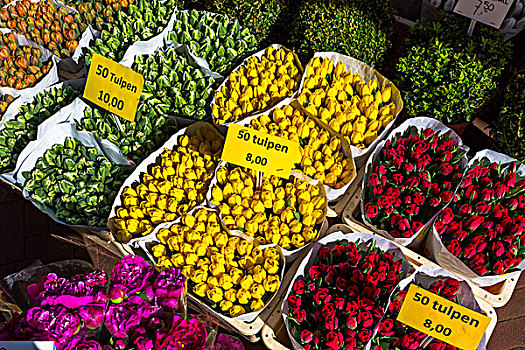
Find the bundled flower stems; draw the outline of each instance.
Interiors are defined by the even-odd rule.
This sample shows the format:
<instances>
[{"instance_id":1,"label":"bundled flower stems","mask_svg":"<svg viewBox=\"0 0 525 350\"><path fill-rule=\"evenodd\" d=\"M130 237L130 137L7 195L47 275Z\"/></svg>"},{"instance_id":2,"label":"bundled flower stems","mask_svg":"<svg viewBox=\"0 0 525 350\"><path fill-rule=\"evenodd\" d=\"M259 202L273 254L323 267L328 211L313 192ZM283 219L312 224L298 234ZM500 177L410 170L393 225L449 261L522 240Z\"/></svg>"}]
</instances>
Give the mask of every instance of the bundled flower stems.
<instances>
[{"instance_id":1,"label":"bundled flower stems","mask_svg":"<svg viewBox=\"0 0 525 350\"><path fill-rule=\"evenodd\" d=\"M299 275L292 283L283 312L287 318L287 325L289 333L296 343L306 350L315 349L361 349L366 347L373 337L375 328L384 316L390 295L404 275L404 263L392 251L376 248L376 241L372 239L365 243L363 236L354 241L338 240L319 244L318 249L314 248L310 259L311 263L304 264L304 276Z\"/></svg>"},{"instance_id":2,"label":"bundled flower stems","mask_svg":"<svg viewBox=\"0 0 525 350\"><path fill-rule=\"evenodd\" d=\"M200 208L191 213L182 216L178 223L160 229L155 236L159 242L153 243L149 249L158 265L168 267L174 266L182 269L182 273L188 278L189 291L194 294L218 312L231 317L236 317L249 312L257 312L264 308L280 287L281 279L279 274L283 269L282 254L277 247L268 247L261 249L256 242L252 243L246 239L233 235L222 226L218 214L214 211Z\"/></svg>"},{"instance_id":3,"label":"bundled flower stems","mask_svg":"<svg viewBox=\"0 0 525 350\"><path fill-rule=\"evenodd\" d=\"M294 250L299 249L315 239L319 234L319 229L326 215L326 197L320 188L294 176L284 179L274 176L262 176L261 184L257 185L257 177L262 175L255 171L225 164L218 167L216 174L216 184L211 186L210 202L218 208L221 218L229 229L239 229L256 240L260 245L274 243L286 250Z\"/></svg>"},{"instance_id":4,"label":"bundled flower stems","mask_svg":"<svg viewBox=\"0 0 525 350\"><path fill-rule=\"evenodd\" d=\"M451 137L441 132L437 132L429 128L420 130L414 126L409 126L401 135L397 134L392 138L387 139L367 174L364 185L363 201L364 207L363 215L366 222L381 230L388 232L394 238L410 238L416 235L435 214L452 200L463 173L462 161L466 154L454 141Z\"/></svg>"},{"instance_id":5,"label":"bundled flower stems","mask_svg":"<svg viewBox=\"0 0 525 350\"><path fill-rule=\"evenodd\" d=\"M147 169L147 173L141 173L139 181L131 186L126 186L121 192L121 202L115 210L114 222L116 230L115 234L117 239L122 242L128 242L133 238L145 236L152 232L157 225L164 222L173 221L203 202L223 145L223 140L211 127L197 127L195 134L191 136L184 134L178 136L177 143L172 149L164 148L155 163Z\"/></svg>"},{"instance_id":6,"label":"bundled flower stems","mask_svg":"<svg viewBox=\"0 0 525 350\"><path fill-rule=\"evenodd\" d=\"M186 280L178 268L169 268L159 272L142 258L135 256L126 256L114 266L110 279L103 270L95 270L89 273L68 278L59 277L54 272L44 276L39 282L28 287L28 291L33 307L21 315L15 314L11 320L0 328L0 340L52 340L59 350L69 350L84 349L88 350L169 349L184 349L205 350L208 336L207 326L197 317L191 315L185 318L185 306L184 301Z\"/></svg>"},{"instance_id":7,"label":"bundled flower stems","mask_svg":"<svg viewBox=\"0 0 525 350\"><path fill-rule=\"evenodd\" d=\"M519 266L525 255L523 244L525 221L525 182L522 171L518 171L518 163L514 161L504 164L499 161L491 161L486 158L481 158L477 164L472 164L469 168L460 184L457 194L450 206L443 210L433 226L448 252L465 264L467 268L471 270L480 276L491 275L502 275L512 271Z\"/></svg>"}]
</instances>

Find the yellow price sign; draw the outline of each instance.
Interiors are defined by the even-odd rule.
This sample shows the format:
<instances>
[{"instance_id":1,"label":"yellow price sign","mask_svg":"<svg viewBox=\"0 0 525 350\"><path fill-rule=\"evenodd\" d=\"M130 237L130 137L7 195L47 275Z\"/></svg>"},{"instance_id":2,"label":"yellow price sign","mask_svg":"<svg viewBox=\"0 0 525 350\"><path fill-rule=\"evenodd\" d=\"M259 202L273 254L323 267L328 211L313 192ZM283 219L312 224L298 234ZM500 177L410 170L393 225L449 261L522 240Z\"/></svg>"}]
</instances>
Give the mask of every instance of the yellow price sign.
<instances>
[{"instance_id":1,"label":"yellow price sign","mask_svg":"<svg viewBox=\"0 0 525 350\"><path fill-rule=\"evenodd\" d=\"M292 169L300 158L299 143L295 142L236 124L230 124L228 130L221 159L227 162L251 169L257 170L269 175L274 175L285 178L289 177Z\"/></svg>"},{"instance_id":2,"label":"yellow price sign","mask_svg":"<svg viewBox=\"0 0 525 350\"><path fill-rule=\"evenodd\" d=\"M399 314L397 320L431 336L459 348L466 350L475 350L478 346L487 328L491 321L489 317L450 301L411 283Z\"/></svg>"},{"instance_id":3,"label":"yellow price sign","mask_svg":"<svg viewBox=\"0 0 525 350\"><path fill-rule=\"evenodd\" d=\"M87 79L83 97L103 108L129 121L134 121L138 104L142 91L144 83L144 79L142 75L118 63L104 57L98 54L94 54L92 58L91 64Z\"/></svg>"}]
</instances>

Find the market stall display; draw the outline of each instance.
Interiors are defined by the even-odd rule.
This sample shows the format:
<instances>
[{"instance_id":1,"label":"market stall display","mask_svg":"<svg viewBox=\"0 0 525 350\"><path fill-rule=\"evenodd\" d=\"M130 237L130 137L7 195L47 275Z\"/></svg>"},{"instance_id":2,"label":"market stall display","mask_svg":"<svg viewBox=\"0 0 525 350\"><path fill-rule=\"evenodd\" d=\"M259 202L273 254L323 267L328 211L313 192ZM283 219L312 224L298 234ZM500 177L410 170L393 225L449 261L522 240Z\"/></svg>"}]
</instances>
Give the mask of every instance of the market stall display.
<instances>
[{"instance_id":1,"label":"market stall display","mask_svg":"<svg viewBox=\"0 0 525 350\"><path fill-rule=\"evenodd\" d=\"M140 99L146 104L149 110L153 110L157 114L168 114L188 119L199 120L205 119L209 111L209 103L213 96L213 92L216 85L216 80L205 72L199 67L195 67L183 53L177 51L173 45L165 49L160 49L153 55L137 55L131 68L145 77L145 85Z\"/></svg>"},{"instance_id":2,"label":"market stall display","mask_svg":"<svg viewBox=\"0 0 525 350\"><path fill-rule=\"evenodd\" d=\"M103 31L105 23L111 23L115 21L115 19L120 11L126 11L133 2L134 1L127 1L95 0L91 1L81 0L67 0L66 5L78 11L78 13L84 22L92 25L96 30Z\"/></svg>"},{"instance_id":3,"label":"market stall display","mask_svg":"<svg viewBox=\"0 0 525 350\"><path fill-rule=\"evenodd\" d=\"M525 220L523 213L525 206L524 188L525 184L525 168L514 159L496 152L486 150L478 153L471 161L457 191L457 199L442 211L434 223L433 230L428 243L431 255L439 264L452 271L468 277L478 285L485 286L494 284L513 276L517 276L525 265L522 261L524 256L522 239Z\"/></svg>"},{"instance_id":4,"label":"market stall display","mask_svg":"<svg viewBox=\"0 0 525 350\"><path fill-rule=\"evenodd\" d=\"M348 345L349 348L366 348L375 334L375 329L383 317L389 302L390 294L407 274L409 265L399 248L384 239L361 233L344 235L339 231L320 240L302 262L289 286L282 308L282 315L293 345L294 349L339 349Z\"/></svg>"},{"instance_id":5,"label":"market stall display","mask_svg":"<svg viewBox=\"0 0 525 350\"><path fill-rule=\"evenodd\" d=\"M100 35L87 50L85 58L86 65L90 65L92 54L96 53L118 62L122 59L127 49L136 42L146 41L160 34L173 20L173 13L176 7L176 0L137 0L137 4L131 4L127 11L119 11L116 15L113 22L105 23Z\"/></svg>"},{"instance_id":6,"label":"market stall display","mask_svg":"<svg viewBox=\"0 0 525 350\"><path fill-rule=\"evenodd\" d=\"M304 87L298 100L308 111L319 118L336 131L346 136L349 142L354 146L364 149L376 139L381 130L394 120L395 104L389 104L391 97L391 90L390 86L383 86L379 90L375 79L365 83L360 75L348 72L345 63L339 62L334 66L334 62L327 58L323 59L315 58L307 67L307 76L304 82Z\"/></svg>"},{"instance_id":7,"label":"market stall display","mask_svg":"<svg viewBox=\"0 0 525 350\"><path fill-rule=\"evenodd\" d=\"M86 147L71 137L67 137L63 144L56 144L47 150L42 157L38 159L32 171L23 175L27 178L23 188L32 199L43 204L56 209L56 217L72 225L84 225L99 227L104 226L110 207L111 201L116 195L125 175L125 170L117 166L109 159L102 154L99 154L96 148L90 148Z\"/></svg>"},{"instance_id":8,"label":"market stall display","mask_svg":"<svg viewBox=\"0 0 525 350\"><path fill-rule=\"evenodd\" d=\"M466 307L477 312L482 313L481 309L468 283L451 274L444 270L426 265L422 265L413 274L401 282L392 296L383 320L379 323L376 337L372 341L375 350L379 350L388 349L392 347L405 350L416 348L440 349L444 348L452 350L460 349L434 338L430 337L426 334L398 321L397 318L404 303L408 288L412 283L432 293ZM477 349L485 349L487 339L483 339Z\"/></svg>"},{"instance_id":9,"label":"market stall display","mask_svg":"<svg viewBox=\"0 0 525 350\"><path fill-rule=\"evenodd\" d=\"M242 123L254 129L298 142L300 146L301 158L300 162L296 165L295 170L302 173L311 178L317 180L324 185L327 196L329 202L337 201L354 178L356 173L349 144L343 137L332 130L306 111L294 100L287 99L280 103L274 108L265 113L245 119Z\"/></svg>"},{"instance_id":10,"label":"market stall display","mask_svg":"<svg viewBox=\"0 0 525 350\"><path fill-rule=\"evenodd\" d=\"M68 120L74 120L79 130L89 131L99 138L109 140L121 149L124 154L136 163L140 162L161 145L172 134L178 130L176 121L168 117L158 115L146 104L139 106L135 119L133 122L122 119L107 111L97 108L93 108L84 104L79 104L77 108L68 118ZM51 124L60 121L50 121Z\"/></svg>"},{"instance_id":11,"label":"market stall display","mask_svg":"<svg viewBox=\"0 0 525 350\"><path fill-rule=\"evenodd\" d=\"M391 82L369 66L353 58L335 53L316 53L306 68L306 72L302 79L298 102L309 112L317 117L335 131L343 135L351 146L357 167L361 167L370 153L380 140L384 138L392 127L395 119L403 108L403 102L399 90Z\"/></svg>"},{"instance_id":12,"label":"market stall display","mask_svg":"<svg viewBox=\"0 0 525 350\"><path fill-rule=\"evenodd\" d=\"M180 269L169 268L159 273L141 257L125 256L113 268L109 277L104 270L96 270L87 266L88 272L73 276L61 276L59 270L42 276L38 282L30 284L24 279L25 275L18 276L21 282L28 285L25 292L31 301L31 308L20 314L14 314L12 319L0 330L0 340L52 340L59 350L90 349L149 349L168 349L181 344L190 349L203 349L206 344L210 345L214 343L215 330L201 317L194 315L185 316L185 277L180 273Z\"/></svg>"},{"instance_id":13,"label":"market stall display","mask_svg":"<svg viewBox=\"0 0 525 350\"><path fill-rule=\"evenodd\" d=\"M470 158L455 124L483 117L481 107L494 102L498 84L518 71L511 63L511 45L495 34L497 30L477 25L472 36L466 34L468 20L449 15L434 23L414 24L401 50L392 51L395 29L390 0L301 1L159 0L0 0L0 145L0 181L14 189L51 219L76 231L80 238L62 238L87 248L100 271L87 264L73 275L53 266L38 281L29 269L0 284L0 309L10 313L0 328L0 340L53 340L59 349L120 350L242 350L238 340L217 334L217 324L253 343L262 339L270 350L284 349L269 341L278 330L279 341L295 350L332 349L456 349L428 330L396 320L409 286L415 284L475 312L485 313L478 350L484 350L497 319L494 308L509 302L523 267L524 167L510 155L519 157L523 92L519 75L509 86L492 140L502 153L485 150ZM122 102L123 118L92 104L96 94ZM90 78L59 83L65 66L85 55L77 73ZM294 150L295 159L278 159L276 143L281 141ZM94 52L116 62L112 65L89 66ZM514 0L507 18L522 16L522 0ZM104 261L95 256L93 245L113 255ZM131 101L122 90L134 91L133 111L123 109ZM373 67L382 67L394 80L389 80ZM449 8L454 1L431 2ZM127 82L133 70L138 86ZM476 151L480 145L465 137Z\"/></svg>"},{"instance_id":14,"label":"market stall display","mask_svg":"<svg viewBox=\"0 0 525 350\"><path fill-rule=\"evenodd\" d=\"M0 37L0 46L1 70L3 74L0 75L0 86L13 88L19 90L34 86L44 76L50 71L53 64L52 59L43 59L43 53L41 49L37 47L26 45L21 45L16 35L11 32L3 32Z\"/></svg>"}]
</instances>

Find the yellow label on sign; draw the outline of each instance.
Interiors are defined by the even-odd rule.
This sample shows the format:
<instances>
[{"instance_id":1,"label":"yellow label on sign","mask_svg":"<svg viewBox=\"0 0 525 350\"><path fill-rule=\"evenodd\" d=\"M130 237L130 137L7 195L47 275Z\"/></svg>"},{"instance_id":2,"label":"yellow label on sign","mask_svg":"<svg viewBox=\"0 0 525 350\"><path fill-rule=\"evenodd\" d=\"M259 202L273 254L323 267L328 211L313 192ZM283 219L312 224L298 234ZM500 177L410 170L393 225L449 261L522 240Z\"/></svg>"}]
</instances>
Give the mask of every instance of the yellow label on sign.
<instances>
[{"instance_id":1,"label":"yellow label on sign","mask_svg":"<svg viewBox=\"0 0 525 350\"><path fill-rule=\"evenodd\" d=\"M98 54L94 54L91 63L87 79L83 97L103 108L129 121L134 121L138 104L142 91L144 83L144 79L142 75L118 63L104 57Z\"/></svg>"},{"instance_id":2,"label":"yellow label on sign","mask_svg":"<svg viewBox=\"0 0 525 350\"><path fill-rule=\"evenodd\" d=\"M490 322L490 318L484 315L457 304L415 285L411 284L408 291L399 314L397 320L431 336L447 343L465 350L475 350L478 346Z\"/></svg>"},{"instance_id":3,"label":"yellow label on sign","mask_svg":"<svg viewBox=\"0 0 525 350\"><path fill-rule=\"evenodd\" d=\"M230 124L228 130L221 159L226 162L263 172L268 175L274 175L285 178L289 177L294 164L300 161L299 143L292 141L249 128L235 124Z\"/></svg>"}]
</instances>

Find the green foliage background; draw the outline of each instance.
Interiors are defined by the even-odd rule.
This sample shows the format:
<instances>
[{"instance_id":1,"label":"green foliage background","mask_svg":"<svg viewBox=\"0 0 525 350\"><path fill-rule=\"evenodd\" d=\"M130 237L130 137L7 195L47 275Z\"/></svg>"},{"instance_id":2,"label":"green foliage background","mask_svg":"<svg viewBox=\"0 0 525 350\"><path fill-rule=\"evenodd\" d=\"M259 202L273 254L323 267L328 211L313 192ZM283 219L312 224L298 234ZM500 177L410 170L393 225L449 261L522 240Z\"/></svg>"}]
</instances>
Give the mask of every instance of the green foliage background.
<instances>
[{"instance_id":1,"label":"green foliage background","mask_svg":"<svg viewBox=\"0 0 525 350\"><path fill-rule=\"evenodd\" d=\"M494 137L496 149L499 151L521 160L525 160L525 70L522 70L511 82L507 87L505 93L505 100L497 119L492 129L492 136Z\"/></svg>"},{"instance_id":2,"label":"green foliage background","mask_svg":"<svg viewBox=\"0 0 525 350\"><path fill-rule=\"evenodd\" d=\"M397 63L394 81L402 92L406 109L410 117L423 116L432 117L448 124L455 124L472 120L477 112L491 97L496 90L499 78L511 58L511 44L505 43L496 30L478 23L471 38L466 34L470 20L456 15L447 15L440 21L415 25L410 28L409 35L405 42L402 54Z\"/></svg>"}]
</instances>

